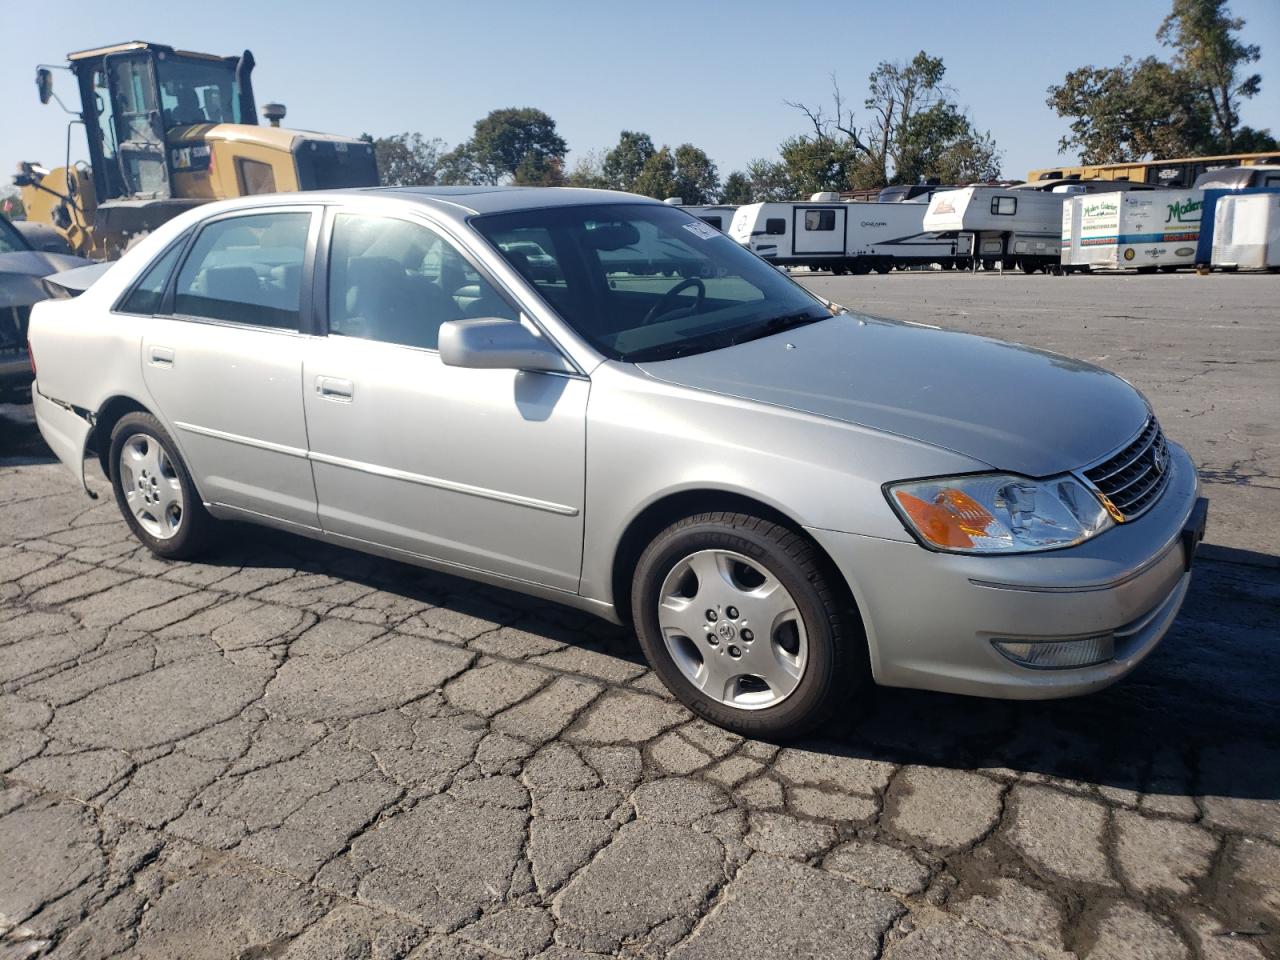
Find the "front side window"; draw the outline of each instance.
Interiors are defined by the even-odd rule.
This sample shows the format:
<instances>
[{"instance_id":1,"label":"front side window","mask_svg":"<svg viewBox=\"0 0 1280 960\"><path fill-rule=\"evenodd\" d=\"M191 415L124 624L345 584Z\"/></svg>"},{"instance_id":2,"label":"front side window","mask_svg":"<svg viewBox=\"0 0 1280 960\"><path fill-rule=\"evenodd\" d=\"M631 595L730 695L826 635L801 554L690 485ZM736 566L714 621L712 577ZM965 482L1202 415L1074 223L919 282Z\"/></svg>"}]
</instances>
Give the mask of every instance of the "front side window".
<instances>
[{"instance_id":1,"label":"front side window","mask_svg":"<svg viewBox=\"0 0 1280 960\"><path fill-rule=\"evenodd\" d=\"M833 231L835 227L835 210L807 210L805 214L805 231Z\"/></svg>"},{"instance_id":2,"label":"front side window","mask_svg":"<svg viewBox=\"0 0 1280 960\"><path fill-rule=\"evenodd\" d=\"M658 204L606 204L558 207L475 217L470 222L580 335L606 356L627 361L658 360L717 348L830 317L830 312L812 295L729 238L681 210ZM549 259L547 281L530 278L524 244L536 243Z\"/></svg>"},{"instance_id":3,"label":"front side window","mask_svg":"<svg viewBox=\"0 0 1280 960\"><path fill-rule=\"evenodd\" d=\"M153 263L132 291L121 304L119 309L123 312L144 315L153 315L159 312L170 276L185 244L181 239L171 245L160 258Z\"/></svg>"},{"instance_id":4,"label":"front side window","mask_svg":"<svg viewBox=\"0 0 1280 960\"><path fill-rule=\"evenodd\" d=\"M330 248L328 284L329 334L436 350L441 324L464 318L498 317L515 320L518 312L483 278L447 239L424 225L386 217L340 214L335 217ZM530 249L525 259L536 257ZM525 249L538 246L530 242Z\"/></svg>"},{"instance_id":5,"label":"front side window","mask_svg":"<svg viewBox=\"0 0 1280 960\"><path fill-rule=\"evenodd\" d=\"M995 215L1015 215L1017 207L1017 197L993 197L991 203L991 213Z\"/></svg>"},{"instance_id":6,"label":"front side window","mask_svg":"<svg viewBox=\"0 0 1280 960\"><path fill-rule=\"evenodd\" d=\"M293 211L226 218L209 223L202 229L178 275L173 312L187 316L229 321L281 329L299 330L301 283L310 213Z\"/></svg>"}]
</instances>

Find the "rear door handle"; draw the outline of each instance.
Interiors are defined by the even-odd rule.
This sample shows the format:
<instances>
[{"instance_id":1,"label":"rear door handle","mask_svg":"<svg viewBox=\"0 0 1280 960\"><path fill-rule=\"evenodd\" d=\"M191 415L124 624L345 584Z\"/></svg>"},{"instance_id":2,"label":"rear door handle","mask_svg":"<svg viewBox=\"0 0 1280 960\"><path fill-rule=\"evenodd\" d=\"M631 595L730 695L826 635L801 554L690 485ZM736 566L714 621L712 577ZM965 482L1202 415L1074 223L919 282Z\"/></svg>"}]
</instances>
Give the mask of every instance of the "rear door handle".
<instances>
[{"instance_id":1,"label":"rear door handle","mask_svg":"<svg viewBox=\"0 0 1280 960\"><path fill-rule=\"evenodd\" d=\"M328 376L316 376L316 390L321 397L339 402L352 402L354 394L354 389L352 381Z\"/></svg>"},{"instance_id":2,"label":"rear door handle","mask_svg":"<svg viewBox=\"0 0 1280 960\"><path fill-rule=\"evenodd\" d=\"M175 352L173 348L157 345L152 345L149 349L150 364L169 367L173 366L175 358Z\"/></svg>"}]
</instances>

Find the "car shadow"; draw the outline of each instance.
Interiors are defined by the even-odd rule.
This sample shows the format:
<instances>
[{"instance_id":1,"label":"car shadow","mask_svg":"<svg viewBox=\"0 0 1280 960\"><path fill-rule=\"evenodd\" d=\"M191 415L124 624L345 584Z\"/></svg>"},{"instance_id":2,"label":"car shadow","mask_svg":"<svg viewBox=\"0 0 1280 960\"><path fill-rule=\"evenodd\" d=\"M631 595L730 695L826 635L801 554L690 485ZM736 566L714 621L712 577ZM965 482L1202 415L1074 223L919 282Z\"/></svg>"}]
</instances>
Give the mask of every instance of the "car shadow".
<instances>
[{"instance_id":1,"label":"car shadow","mask_svg":"<svg viewBox=\"0 0 1280 960\"><path fill-rule=\"evenodd\" d=\"M794 746L845 756L1068 780L1119 791L1280 800L1280 565L1273 556L1216 548L1199 558L1191 590L1172 632L1141 666L1118 684L1090 696L1048 701L1009 701L880 688L834 721L820 736ZM498 625L510 624L553 642L601 652L631 664L644 664L632 631L569 608L502 589L258 527L233 525L234 530L205 563L287 569L332 576Z\"/></svg>"}]
</instances>

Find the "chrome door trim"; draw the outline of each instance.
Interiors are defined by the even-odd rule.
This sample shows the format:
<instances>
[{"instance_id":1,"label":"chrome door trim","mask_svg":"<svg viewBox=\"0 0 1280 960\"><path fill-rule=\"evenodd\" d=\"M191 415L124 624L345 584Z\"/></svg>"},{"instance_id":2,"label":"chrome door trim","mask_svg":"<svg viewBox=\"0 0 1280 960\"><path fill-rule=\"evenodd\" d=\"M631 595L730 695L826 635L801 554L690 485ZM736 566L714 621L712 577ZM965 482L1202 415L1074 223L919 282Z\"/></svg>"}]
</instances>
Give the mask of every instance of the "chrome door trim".
<instances>
[{"instance_id":1,"label":"chrome door trim","mask_svg":"<svg viewBox=\"0 0 1280 960\"><path fill-rule=\"evenodd\" d=\"M306 459L309 453L304 449L249 437L180 421L174 421L174 426L182 431L234 443L266 450L290 456Z\"/></svg>"},{"instance_id":2,"label":"chrome door trim","mask_svg":"<svg viewBox=\"0 0 1280 960\"><path fill-rule=\"evenodd\" d=\"M399 480L476 497L502 502L566 516L577 516L580 508L506 492L443 479L321 453L312 452L307 455L313 461L391 479Z\"/></svg>"}]
</instances>

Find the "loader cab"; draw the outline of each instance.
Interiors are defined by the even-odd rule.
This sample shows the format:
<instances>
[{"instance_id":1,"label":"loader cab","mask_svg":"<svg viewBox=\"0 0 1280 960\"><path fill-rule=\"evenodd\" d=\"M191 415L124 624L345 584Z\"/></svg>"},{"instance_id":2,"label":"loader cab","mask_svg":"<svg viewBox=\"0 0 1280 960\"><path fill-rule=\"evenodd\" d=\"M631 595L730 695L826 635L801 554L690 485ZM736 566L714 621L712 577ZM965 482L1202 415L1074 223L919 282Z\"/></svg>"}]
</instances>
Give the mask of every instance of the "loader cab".
<instances>
[{"instance_id":1,"label":"loader cab","mask_svg":"<svg viewBox=\"0 0 1280 960\"><path fill-rule=\"evenodd\" d=\"M175 165L186 169L210 162L209 148L172 149L171 130L220 123L257 124L250 78L254 58L248 50L241 57L222 57L178 51L166 46L136 42L70 54L69 60L79 88L97 201L120 199L162 199L174 196L172 177Z\"/></svg>"}]
</instances>

